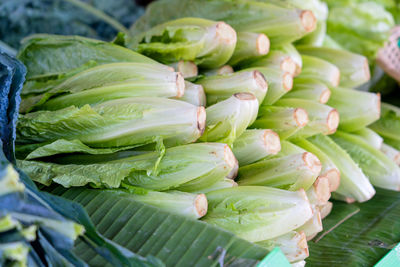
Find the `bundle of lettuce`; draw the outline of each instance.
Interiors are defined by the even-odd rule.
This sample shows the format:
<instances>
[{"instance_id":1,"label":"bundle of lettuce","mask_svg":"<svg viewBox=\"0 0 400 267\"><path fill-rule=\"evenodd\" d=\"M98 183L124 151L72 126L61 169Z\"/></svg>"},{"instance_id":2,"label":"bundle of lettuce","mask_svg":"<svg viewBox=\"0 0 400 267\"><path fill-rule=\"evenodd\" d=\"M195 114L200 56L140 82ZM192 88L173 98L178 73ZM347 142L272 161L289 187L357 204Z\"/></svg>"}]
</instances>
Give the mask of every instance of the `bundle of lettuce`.
<instances>
[{"instance_id":1,"label":"bundle of lettuce","mask_svg":"<svg viewBox=\"0 0 400 267\"><path fill-rule=\"evenodd\" d=\"M126 47L79 37L39 35L26 40L18 56L28 68L27 80L22 91L22 102L17 130L17 164L38 183L47 186L54 183L67 187L84 186L107 190L122 190L138 200L193 219L199 219L228 230L243 238L269 249L279 245L291 263L302 265L308 254L307 242L322 231L322 220L331 210L330 196L339 200L365 202L375 195L374 186L395 190L400 190L399 154L392 140L396 139L381 121L380 95L354 90L370 79L367 57L342 49L320 46L325 35L324 24L328 16L326 5L317 0L297 1L162 0L151 4L144 16L131 28L134 35L116 39L117 43Z\"/></svg>"},{"instance_id":2,"label":"bundle of lettuce","mask_svg":"<svg viewBox=\"0 0 400 267\"><path fill-rule=\"evenodd\" d=\"M83 260L76 256L72 250L75 242L78 238L84 242L90 244L93 249L107 261L115 266L164 266L159 260L151 256L144 258L129 252L103 237L97 232L83 208L76 203L39 191L31 179L22 172L14 168L11 162L15 163L14 152L15 128L17 120L20 98L19 94L25 78L26 68L17 60L0 52L0 86L1 90L0 101L0 182L0 266L89 266Z\"/></svg>"}]
</instances>

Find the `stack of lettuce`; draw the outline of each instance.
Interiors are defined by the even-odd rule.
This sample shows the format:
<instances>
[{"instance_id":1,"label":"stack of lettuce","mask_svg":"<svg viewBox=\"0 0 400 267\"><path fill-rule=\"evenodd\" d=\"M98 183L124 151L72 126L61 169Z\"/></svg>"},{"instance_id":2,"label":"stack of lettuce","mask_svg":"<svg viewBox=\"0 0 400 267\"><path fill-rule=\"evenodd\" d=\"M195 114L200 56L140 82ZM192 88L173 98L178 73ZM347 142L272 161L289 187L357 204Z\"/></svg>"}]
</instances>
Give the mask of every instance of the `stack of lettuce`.
<instances>
[{"instance_id":1,"label":"stack of lettuce","mask_svg":"<svg viewBox=\"0 0 400 267\"><path fill-rule=\"evenodd\" d=\"M28 79L24 86L21 113L17 130L17 149L18 165L35 181L47 186L54 182L65 187L85 186L126 194L135 199L190 218L202 220L230 231L243 238L269 249L279 246L293 264L301 266L308 255L307 242L322 230L322 218L328 215L332 207L330 197L348 202L369 200L375 193L374 186L395 190L400 190L399 156L389 140L397 138L387 134L384 145L379 135L367 127L372 124L374 131L385 127L377 121L380 116L380 95L352 89L370 80L367 58L341 49L322 46L325 37L326 5L319 1L283 1L163 0L152 4L145 15L132 27L132 37L117 38L116 42L127 47L78 37L39 35L26 40L18 56L28 68Z\"/></svg>"}]
</instances>

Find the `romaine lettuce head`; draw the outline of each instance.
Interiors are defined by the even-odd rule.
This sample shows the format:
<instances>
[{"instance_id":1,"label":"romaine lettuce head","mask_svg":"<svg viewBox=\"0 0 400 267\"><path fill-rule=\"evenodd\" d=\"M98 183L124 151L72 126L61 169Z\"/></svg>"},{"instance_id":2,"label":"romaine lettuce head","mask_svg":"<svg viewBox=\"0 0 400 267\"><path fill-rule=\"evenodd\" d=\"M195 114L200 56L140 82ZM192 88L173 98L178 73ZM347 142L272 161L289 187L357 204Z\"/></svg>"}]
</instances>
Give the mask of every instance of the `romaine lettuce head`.
<instances>
[{"instance_id":1,"label":"romaine lettuce head","mask_svg":"<svg viewBox=\"0 0 400 267\"><path fill-rule=\"evenodd\" d=\"M17 132L19 144L29 144L40 143L47 144L62 139L71 141L77 140L88 146L95 148L112 148L128 146L137 146L152 143L158 138L162 139L167 146L171 146L193 142L199 138L203 132L205 125L205 111L203 107L198 107L182 101L153 97L136 97L108 101L94 106L85 105L80 108L73 106L55 111L39 111L20 116Z\"/></svg>"},{"instance_id":2,"label":"romaine lettuce head","mask_svg":"<svg viewBox=\"0 0 400 267\"><path fill-rule=\"evenodd\" d=\"M145 63L132 63L123 62L119 63L113 63L96 66L80 72L66 79L52 80L52 82L46 84L50 87L44 93L24 98L21 105L21 113L33 110L56 110L72 106L81 107L87 104L93 105L110 100L131 97L181 97L184 93L185 86L183 77L180 73L172 71L163 67L158 68L158 65ZM22 89L28 91L29 84Z\"/></svg>"},{"instance_id":3,"label":"romaine lettuce head","mask_svg":"<svg viewBox=\"0 0 400 267\"><path fill-rule=\"evenodd\" d=\"M201 67L209 68L213 68L221 66L229 60L234 51L237 39L236 32L229 25L224 22L219 22L198 18L183 18L174 20L158 25L128 41L127 46L145 55L167 64L182 60L193 61Z\"/></svg>"},{"instance_id":4,"label":"romaine lettuce head","mask_svg":"<svg viewBox=\"0 0 400 267\"><path fill-rule=\"evenodd\" d=\"M246 129L250 125L254 122L257 116L258 112L259 103L254 95L249 93L238 93L225 100L217 103L211 106L206 109L207 117L206 124L206 128L200 140L206 142L223 142L231 145Z\"/></svg>"},{"instance_id":5,"label":"romaine lettuce head","mask_svg":"<svg viewBox=\"0 0 400 267\"><path fill-rule=\"evenodd\" d=\"M294 192L262 186L239 186L235 187L213 191L206 194L209 204L209 210L206 216L203 220L207 222L228 230L247 240L254 242L270 239L282 235L299 227L312 217L312 213L311 206L304 190L299 190Z\"/></svg>"}]
</instances>

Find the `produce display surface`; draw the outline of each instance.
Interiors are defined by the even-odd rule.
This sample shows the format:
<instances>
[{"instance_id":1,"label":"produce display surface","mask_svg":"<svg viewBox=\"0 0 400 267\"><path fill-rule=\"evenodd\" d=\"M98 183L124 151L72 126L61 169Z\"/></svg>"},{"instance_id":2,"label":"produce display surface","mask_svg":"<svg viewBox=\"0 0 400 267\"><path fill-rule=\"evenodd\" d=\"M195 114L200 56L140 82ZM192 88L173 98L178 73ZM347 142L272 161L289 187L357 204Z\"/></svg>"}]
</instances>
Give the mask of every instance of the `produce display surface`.
<instances>
[{"instance_id":1,"label":"produce display surface","mask_svg":"<svg viewBox=\"0 0 400 267\"><path fill-rule=\"evenodd\" d=\"M66 6L51 6L55 10L68 10L70 4L93 16L87 23L99 34L68 35L72 28L67 26L65 34L34 34L23 38L17 51L0 41L0 266L344 266L396 266L400 264L398 251L400 239L400 107L385 102L387 88L377 88L389 78L380 74L376 61L400 17L399 4L390 1L254 0L161 0L152 2L129 29L114 18L123 15L115 10L111 16L83 1L69 0ZM24 6L41 10L41 4L27 1ZM89 37L106 38L114 32L116 36L109 42ZM14 44L17 36L5 38ZM116 7L123 5L123 0L115 2ZM98 19L107 26L98 27ZM15 6L3 4L10 10Z\"/></svg>"}]
</instances>

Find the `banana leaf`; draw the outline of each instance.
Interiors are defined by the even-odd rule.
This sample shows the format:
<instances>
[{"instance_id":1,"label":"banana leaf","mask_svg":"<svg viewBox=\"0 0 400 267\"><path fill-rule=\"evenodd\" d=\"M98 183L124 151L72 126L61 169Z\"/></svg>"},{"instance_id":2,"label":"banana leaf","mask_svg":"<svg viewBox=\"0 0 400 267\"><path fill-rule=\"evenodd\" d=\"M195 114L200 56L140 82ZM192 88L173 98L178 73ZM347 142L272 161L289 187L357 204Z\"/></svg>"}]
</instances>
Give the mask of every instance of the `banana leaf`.
<instances>
[{"instance_id":1,"label":"banana leaf","mask_svg":"<svg viewBox=\"0 0 400 267\"><path fill-rule=\"evenodd\" d=\"M327 266L331 267L340 266L373 266L398 243L400 242L400 192L391 191L377 188L375 197L366 203L348 204L341 202L334 202L332 213L323 221L324 231L309 242L310 256L307 260L307 266Z\"/></svg>"},{"instance_id":2,"label":"banana leaf","mask_svg":"<svg viewBox=\"0 0 400 267\"><path fill-rule=\"evenodd\" d=\"M152 255L158 258L168 266L254 266L268 254L267 250L237 237L231 233L203 222L194 220L167 212L158 209L121 196L110 191L80 188L73 188L67 189L59 186L50 189L52 193L77 202L84 206L99 232L116 243L140 255ZM78 256L88 262L90 266L105 266L105 261L81 242L76 245L75 250Z\"/></svg>"}]
</instances>

